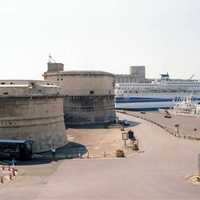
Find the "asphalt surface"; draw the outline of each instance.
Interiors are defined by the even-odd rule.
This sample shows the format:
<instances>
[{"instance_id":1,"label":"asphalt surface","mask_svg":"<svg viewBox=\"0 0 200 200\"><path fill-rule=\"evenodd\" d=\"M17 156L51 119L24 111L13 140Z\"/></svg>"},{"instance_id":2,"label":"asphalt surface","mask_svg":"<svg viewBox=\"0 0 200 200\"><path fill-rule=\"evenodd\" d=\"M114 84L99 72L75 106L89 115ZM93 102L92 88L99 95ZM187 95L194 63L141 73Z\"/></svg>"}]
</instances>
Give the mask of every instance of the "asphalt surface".
<instances>
[{"instance_id":1,"label":"asphalt surface","mask_svg":"<svg viewBox=\"0 0 200 200\"><path fill-rule=\"evenodd\" d=\"M171 114L171 118L165 118L165 112L147 112L144 114L137 112L127 111L127 113L144 118L148 120L151 120L158 123L162 125L168 129L172 132L177 132L177 128L174 126L177 124L179 124L179 135L189 137L187 136L191 136L193 138L195 138L200 139L200 118L198 117L183 115L175 115Z\"/></svg>"},{"instance_id":2,"label":"asphalt surface","mask_svg":"<svg viewBox=\"0 0 200 200\"><path fill-rule=\"evenodd\" d=\"M176 138L168 134L162 129L146 121L129 116L119 114L120 118L138 122L134 129L136 135L139 139L140 145L142 152L133 154L129 157L124 159L77 160L63 160L54 173L45 179L41 177L31 177L34 179L25 184L11 184L5 187L0 187L0 200L8 200L13 199L18 200L59 200L63 199L88 200L113 200L119 199L128 200L139 199L146 200L144 199L153 200L158 199L163 200L167 199L174 200L200 200L200 186L191 184L185 177L191 175L197 171L197 155L200 151L200 142Z\"/></svg>"}]
</instances>

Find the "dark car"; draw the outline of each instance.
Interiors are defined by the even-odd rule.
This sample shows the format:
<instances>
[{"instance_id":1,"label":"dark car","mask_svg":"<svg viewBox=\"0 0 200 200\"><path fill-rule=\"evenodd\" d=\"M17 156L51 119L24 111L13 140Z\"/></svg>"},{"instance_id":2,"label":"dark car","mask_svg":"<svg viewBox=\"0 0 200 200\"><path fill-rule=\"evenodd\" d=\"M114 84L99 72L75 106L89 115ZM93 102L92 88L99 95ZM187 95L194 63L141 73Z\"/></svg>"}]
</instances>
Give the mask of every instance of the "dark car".
<instances>
[{"instance_id":1,"label":"dark car","mask_svg":"<svg viewBox=\"0 0 200 200\"><path fill-rule=\"evenodd\" d=\"M125 126L129 126L131 124L126 120L122 120L122 125Z\"/></svg>"},{"instance_id":2,"label":"dark car","mask_svg":"<svg viewBox=\"0 0 200 200\"><path fill-rule=\"evenodd\" d=\"M173 117L169 114L167 114L163 117L167 118L171 118Z\"/></svg>"}]
</instances>

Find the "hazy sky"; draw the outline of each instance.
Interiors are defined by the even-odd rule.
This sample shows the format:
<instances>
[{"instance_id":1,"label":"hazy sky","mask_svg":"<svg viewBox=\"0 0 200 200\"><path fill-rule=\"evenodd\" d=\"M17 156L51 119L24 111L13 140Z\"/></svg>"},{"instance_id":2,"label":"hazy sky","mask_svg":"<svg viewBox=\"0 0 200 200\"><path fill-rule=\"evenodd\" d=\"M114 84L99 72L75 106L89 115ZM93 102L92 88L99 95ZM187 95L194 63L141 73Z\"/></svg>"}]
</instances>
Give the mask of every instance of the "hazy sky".
<instances>
[{"instance_id":1,"label":"hazy sky","mask_svg":"<svg viewBox=\"0 0 200 200\"><path fill-rule=\"evenodd\" d=\"M147 77L159 77L160 73L169 72L172 77L178 77L189 78L192 74L196 74L196 78L200 78L200 27L199 23L200 15L200 0L0 0L0 79L42 79L41 74L47 69L46 65L50 51L56 61L65 63L65 70L103 70L115 73L129 73L129 65L146 65Z\"/></svg>"}]
</instances>

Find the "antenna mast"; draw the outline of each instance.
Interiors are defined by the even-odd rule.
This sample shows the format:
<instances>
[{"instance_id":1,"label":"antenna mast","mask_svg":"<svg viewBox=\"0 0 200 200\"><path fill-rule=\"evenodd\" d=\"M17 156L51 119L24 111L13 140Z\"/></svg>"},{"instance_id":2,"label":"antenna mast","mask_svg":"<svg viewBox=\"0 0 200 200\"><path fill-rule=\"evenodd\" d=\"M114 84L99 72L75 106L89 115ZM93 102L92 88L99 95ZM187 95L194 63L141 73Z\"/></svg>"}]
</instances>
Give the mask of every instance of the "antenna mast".
<instances>
[{"instance_id":1,"label":"antenna mast","mask_svg":"<svg viewBox=\"0 0 200 200\"><path fill-rule=\"evenodd\" d=\"M49 53L48 59L48 63L56 63L56 62L51 55L51 53Z\"/></svg>"}]
</instances>

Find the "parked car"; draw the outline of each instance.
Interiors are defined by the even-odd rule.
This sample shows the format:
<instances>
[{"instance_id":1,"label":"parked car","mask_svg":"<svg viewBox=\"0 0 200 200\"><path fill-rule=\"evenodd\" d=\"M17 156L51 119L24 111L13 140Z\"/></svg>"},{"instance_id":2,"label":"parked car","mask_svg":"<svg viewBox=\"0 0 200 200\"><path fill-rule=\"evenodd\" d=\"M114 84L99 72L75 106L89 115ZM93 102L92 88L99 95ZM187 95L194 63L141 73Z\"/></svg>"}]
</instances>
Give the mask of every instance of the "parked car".
<instances>
[{"instance_id":1,"label":"parked car","mask_svg":"<svg viewBox=\"0 0 200 200\"><path fill-rule=\"evenodd\" d=\"M126 120L122 120L122 125L125 126L129 126L131 124Z\"/></svg>"},{"instance_id":2,"label":"parked car","mask_svg":"<svg viewBox=\"0 0 200 200\"><path fill-rule=\"evenodd\" d=\"M171 118L173 117L169 114L167 114L163 117L167 118Z\"/></svg>"}]
</instances>

